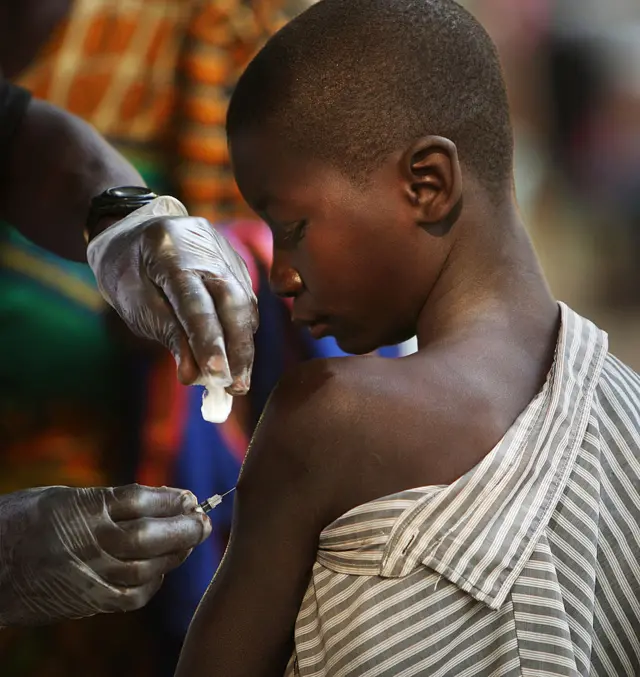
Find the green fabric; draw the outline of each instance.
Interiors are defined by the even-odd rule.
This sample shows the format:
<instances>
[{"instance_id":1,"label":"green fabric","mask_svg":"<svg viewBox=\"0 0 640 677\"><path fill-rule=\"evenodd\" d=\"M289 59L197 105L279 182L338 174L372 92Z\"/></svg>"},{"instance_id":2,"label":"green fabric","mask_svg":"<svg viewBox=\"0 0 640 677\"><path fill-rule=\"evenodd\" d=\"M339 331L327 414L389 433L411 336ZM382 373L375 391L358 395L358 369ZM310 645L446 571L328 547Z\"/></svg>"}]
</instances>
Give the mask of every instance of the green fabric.
<instances>
[{"instance_id":1,"label":"green fabric","mask_svg":"<svg viewBox=\"0 0 640 677\"><path fill-rule=\"evenodd\" d=\"M111 139L112 144L133 164L151 190L160 195L165 194L174 194L174 188L170 179L169 171L166 165L166 160L163 153L155 149L146 149L120 143Z\"/></svg>"},{"instance_id":2,"label":"green fabric","mask_svg":"<svg viewBox=\"0 0 640 677\"><path fill-rule=\"evenodd\" d=\"M80 294L97 299L97 291L92 273L87 265L66 261L50 254L28 241L9 225L0 222L0 253L10 261L17 256L22 260L26 255L35 266L33 270L16 270L4 261L0 265L0 345L2 352L0 363L1 396L12 400L33 402L55 397L68 397L81 400L91 396L98 404L103 400L111 398L116 387L113 370L115 355L106 332L104 313L94 307L86 306L66 295L64 290L49 285L37 277L43 265L58 270Z\"/></svg>"}]
</instances>

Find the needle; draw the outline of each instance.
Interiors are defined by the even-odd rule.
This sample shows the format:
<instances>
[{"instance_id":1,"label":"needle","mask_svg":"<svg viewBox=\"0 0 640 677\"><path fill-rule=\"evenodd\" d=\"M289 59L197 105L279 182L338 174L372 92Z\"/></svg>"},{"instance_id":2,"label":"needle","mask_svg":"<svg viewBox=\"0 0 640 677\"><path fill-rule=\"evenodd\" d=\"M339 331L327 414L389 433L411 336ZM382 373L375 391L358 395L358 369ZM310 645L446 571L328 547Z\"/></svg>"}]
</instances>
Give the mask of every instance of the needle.
<instances>
[{"instance_id":1,"label":"needle","mask_svg":"<svg viewBox=\"0 0 640 677\"><path fill-rule=\"evenodd\" d=\"M236 487L234 487L222 494L217 494L207 499L202 502L197 506L196 511L201 511L205 513L208 513L217 507L221 503L223 498L231 493L235 491Z\"/></svg>"}]
</instances>

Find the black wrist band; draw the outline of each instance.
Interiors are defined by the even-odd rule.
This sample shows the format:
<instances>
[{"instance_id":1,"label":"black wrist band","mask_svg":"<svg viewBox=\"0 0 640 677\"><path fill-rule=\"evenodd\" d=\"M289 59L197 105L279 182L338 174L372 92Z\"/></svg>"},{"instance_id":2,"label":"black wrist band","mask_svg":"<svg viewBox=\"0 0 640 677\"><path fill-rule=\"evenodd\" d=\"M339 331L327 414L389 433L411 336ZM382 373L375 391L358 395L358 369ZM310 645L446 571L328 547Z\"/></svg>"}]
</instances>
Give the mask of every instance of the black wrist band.
<instances>
[{"instance_id":1,"label":"black wrist band","mask_svg":"<svg viewBox=\"0 0 640 677\"><path fill-rule=\"evenodd\" d=\"M92 199L89 215L86 222L85 237L88 244L97 234L96 229L100 220L105 217L110 216L117 218L123 218L139 208L148 204L159 196L144 187L132 186L123 186L108 189Z\"/></svg>"}]
</instances>

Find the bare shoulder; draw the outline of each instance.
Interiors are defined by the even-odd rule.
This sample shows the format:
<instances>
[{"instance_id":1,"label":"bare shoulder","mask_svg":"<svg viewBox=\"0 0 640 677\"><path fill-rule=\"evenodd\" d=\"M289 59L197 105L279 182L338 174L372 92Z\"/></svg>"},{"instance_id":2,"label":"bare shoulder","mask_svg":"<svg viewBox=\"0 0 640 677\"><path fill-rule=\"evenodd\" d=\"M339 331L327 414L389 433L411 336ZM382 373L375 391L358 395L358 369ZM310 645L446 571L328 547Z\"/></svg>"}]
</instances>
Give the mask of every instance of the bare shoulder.
<instances>
[{"instance_id":1,"label":"bare shoulder","mask_svg":"<svg viewBox=\"0 0 640 677\"><path fill-rule=\"evenodd\" d=\"M343 503L341 497L351 486L358 467L358 454L357 433L361 423L362 402L369 399L379 380L378 372L385 367L375 358L338 358L305 362L286 374L274 390L252 440L240 481L239 490L261 492L268 486L272 490L297 493L308 505L313 504L321 521L327 522L336 517L333 513L340 510Z\"/></svg>"},{"instance_id":2,"label":"bare shoulder","mask_svg":"<svg viewBox=\"0 0 640 677\"><path fill-rule=\"evenodd\" d=\"M258 448L261 455L276 455L298 466L301 471L309 470L317 463L317 455L321 450L328 451L327 445L339 443L346 425L352 426L358 410L358 402L366 390L367 370L362 358L315 359L304 363L287 372L272 393L251 444L252 450ZM325 454L324 461L328 460Z\"/></svg>"},{"instance_id":3,"label":"bare shoulder","mask_svg":"<svg viewBox=\"0 0 640 677\"><path fill-rule=\"evenodd\" d=\"M317 424L316 433L326 427L322 422L335 423L349 414L352 407L356 404L355 400L367 386L368 375L371 371L372 362L365 358L316 359L303 363L286 373L272 394L267 415L312 417ZM304 428L308 431L308 421L305 417L301 422L305 424Z\"/></svg>"}]
</instances>

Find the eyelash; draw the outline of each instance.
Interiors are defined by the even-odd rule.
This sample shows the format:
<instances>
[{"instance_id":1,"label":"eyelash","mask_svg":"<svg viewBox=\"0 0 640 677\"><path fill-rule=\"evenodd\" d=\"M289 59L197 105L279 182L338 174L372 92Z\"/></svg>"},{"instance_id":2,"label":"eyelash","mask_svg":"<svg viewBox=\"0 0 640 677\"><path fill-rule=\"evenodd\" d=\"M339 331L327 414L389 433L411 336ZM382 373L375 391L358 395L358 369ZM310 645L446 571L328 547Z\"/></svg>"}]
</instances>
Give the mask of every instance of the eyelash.
<instances>
[{"instance_id":1,"label":"eyelash","mask_svg":"<svg viewBox=\"0 0 640 677\"><path fill-rule=\"evenodd\" d=\"M308 224L307 220L301 220L297 225L294 230L294 234L298 242L303 239L306 233L306 229Z\"/></svg>"},{"instance_id":2,"label":"eyelash","mask_svg":"<svg viewBox=\"0 0 640 677\"><path fill-rule=\"evenodd\" d=\"M308 222L307 220L302 220L302 221L295 223L294 227L284 233L282 237L282 241L286 243L292 243L296 244L304 238Z\"/></svg>"}]
</instances>

